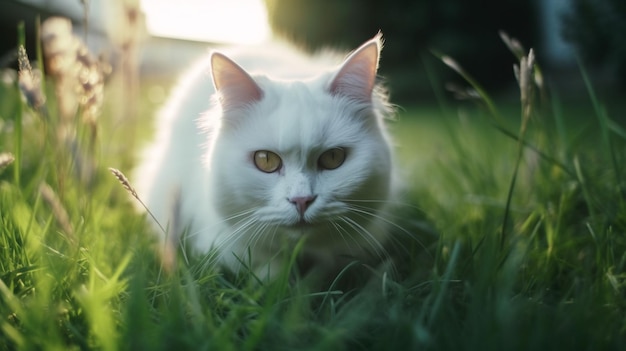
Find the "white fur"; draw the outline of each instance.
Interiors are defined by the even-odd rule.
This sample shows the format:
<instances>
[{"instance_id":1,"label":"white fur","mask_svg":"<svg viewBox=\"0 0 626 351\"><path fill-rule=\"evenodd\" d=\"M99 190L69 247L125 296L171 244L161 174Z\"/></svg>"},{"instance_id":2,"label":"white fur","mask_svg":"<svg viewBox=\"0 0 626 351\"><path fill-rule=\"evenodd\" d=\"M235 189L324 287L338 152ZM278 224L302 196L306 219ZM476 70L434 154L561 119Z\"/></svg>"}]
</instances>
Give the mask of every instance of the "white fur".
<instances>
[{"instance_id":1,"label":"white fur","mask_svg":"<svg viewBox=\"0 0 626 351\"><path fill-rule=\"evenodd\" d=\"M394 174L390 141L382 121L390 112L385 96L374 83L380 40L378 36L365 44L341 65L329 65L327 60L305 56L284 47L233 51L226 54L252 75L241 74L220 57L214 58L227 73L214 72L211 80L211 55L199 62L182 80L159 115L156 138L145 151L133 180L140 196L162 225L174 222L188 228L187 240L200 254L216 248L221 262L234 271L240 268L240 259L247 261L250 251L252 267L261 275L275 275L289 254L280 252L281 247L291 248L303 236L307 237L303 252L324 267L334 267L339 256L363 257L368 254L383 255L382 245L388 236L384 223L386 204L391 201ZM256 150L269 150L282 156L283 168L275 173L264 173L255 167L252 156ZM348 150L345 162L335 170L319 169L317 159L323 152L335 146ZM295 206L287 200L297 196L317 196L301 218ZM254 97L255 86L262 92L260 99ZM302 219L310 224L300 226ZM216 93L214 83L221 89Z\"/></svg>"}]
</instances>

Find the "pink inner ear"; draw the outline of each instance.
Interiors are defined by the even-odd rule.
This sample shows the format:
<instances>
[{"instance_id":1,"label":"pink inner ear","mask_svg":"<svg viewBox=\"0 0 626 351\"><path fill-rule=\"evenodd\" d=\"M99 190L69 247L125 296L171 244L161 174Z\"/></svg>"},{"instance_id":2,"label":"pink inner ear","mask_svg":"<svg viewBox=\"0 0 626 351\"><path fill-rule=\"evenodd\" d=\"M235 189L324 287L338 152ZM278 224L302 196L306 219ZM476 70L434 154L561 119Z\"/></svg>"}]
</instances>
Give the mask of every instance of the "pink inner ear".
<instances>
[{"instance_id":1,"label":"pink inner ear","mask_svg":"<svg viewBox=\"0 0 626 351\"><path fill-rule=\"evenodd\" d=\"M223 54L214 52L211 56L211 73L216 90L221 94L221 101L223 109L237 108L260 100L263 95L262 91L249 74L242 68Z\"/></svg>"},{"instance_id":2,"label":"pink inner ear","mask_svg":"<svg viewBox=\"0 0 626 351\"><path fill-rule=\"evenodd\" d=\"M366 102L371 102L371 96L374 88L379 57L380 45L380 37L378 36L364 44L348 57L332 81L329 89L332 94L341 95L361 101Z\"/></svg>"}]
</instances>

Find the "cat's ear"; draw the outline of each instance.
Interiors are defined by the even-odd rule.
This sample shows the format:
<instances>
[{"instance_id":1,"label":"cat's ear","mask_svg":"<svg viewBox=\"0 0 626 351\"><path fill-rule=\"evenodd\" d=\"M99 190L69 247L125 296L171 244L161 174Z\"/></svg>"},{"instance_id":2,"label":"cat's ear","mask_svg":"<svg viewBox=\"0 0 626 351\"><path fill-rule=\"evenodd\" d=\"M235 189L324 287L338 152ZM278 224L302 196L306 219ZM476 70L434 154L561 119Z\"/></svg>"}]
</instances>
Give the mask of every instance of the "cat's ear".
<instances>
[{"instance_id":1,"label":"cat's ear","mask_svg":"<svg viewBox=\"0 0 626 351\"><path fill-rule=\"evenodd\" d=\"M211 74L216 90L220 93L222 108L227 109L242 107L249 104L260 100L263 96L263 92L257 84L245 70L233 61L221 53L215 52L211 54Z\"/></svg>"},{"instance_id":2,"label":"cat's ear","mask_svg":"<svg viewBox=\"0 0 626 351\"><path fill-rule=\"evenodd\" d=\"M363 102L371 103L373 89L374 89L379 58L380 51L382 46L382 37L380 33L373 38L365 43L352 53L345 61L331 82L329 89L330 93L334 95L340 95Z\"/></svg>"}]
</instances>

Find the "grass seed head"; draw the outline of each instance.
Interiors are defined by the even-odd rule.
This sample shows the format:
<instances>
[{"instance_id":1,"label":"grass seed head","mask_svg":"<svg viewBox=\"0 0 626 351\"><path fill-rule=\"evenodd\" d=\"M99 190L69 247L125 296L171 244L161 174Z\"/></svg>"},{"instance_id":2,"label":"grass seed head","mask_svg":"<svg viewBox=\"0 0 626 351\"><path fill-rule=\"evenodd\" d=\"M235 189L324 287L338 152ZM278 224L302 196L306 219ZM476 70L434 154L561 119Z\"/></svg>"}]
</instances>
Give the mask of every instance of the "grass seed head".
<instances>
[{"instance_id":1,"label":"grass seed head","mask_svg":"<svg viewBox=\"0 0 626 351\"><path fill-rule=\"evenodd\" d=\"M464 74L464 70L463 69L452 57L445 55L441 57L441 61L449 67L451 68L458 73L462 75Z\"/></svg>"},{"instance_id":2,"label":"grass seed head","mask_svg":"<svg viewBox=\"0 0 626 351\"><path fill-rule=\"evenodd\" d=\"M74 237L74 230L69 217L68 213L55 192L47 183L44 182L39 185L39 193L43 199L45 203L47 203L51 210L53 215L56 220L58 224L65 233L70 241L74 244L76 241Z\"/></svg>"},{"instance_id":3,"label":"grass seed head","mask_svg":"<svg viewBox=\"0 0 626 351\"><path fill-rule=\"evenodd\" d=\"M30 63L28 56L24 47L21 44L18 49L18 66L19 70L18 77L19 87L22 94L26 100L29 106L36 110L42 108L45 102L45 97L41 88L41 72L38 70L33 70Z\"/></svg>"},{"instance_id":4,"label":"grass seed head","mask_svg":"<svg viewBox=\"0 0 626 351\"><path fill-rule=\"evenodd\" d=\"M531 48L527 56L521 57L517 75L520 76L518 80L520 89L521 97L521 101L523 108L530 109L530 106L535 82L534 77L535 59L534 52Z\"/></svg>"},{"instance_id":5,"label":"grass seed head","mask_svg":"<svg viewBox=\"0 0 626 351\"><path fill-rule=\"evenodd\" d=\"M0 170L4 169L6 167L11 164L15 160L14 156L11 153L5 152L1 153L0 154Z\"/></svg>"},{"instance_id":6,"label":"grass seed head","mask_svg":"<svg viewBox=\"0 0 626 351\"><path fill-rule=\"evenodd\" d=\"M111 70L110 66L93 55L81 40L73 34L71 22L67 19L59 17L54 17L45 21L42 26L42 38L44 53L47 63L48 73L55 78L58 98L64 101L61 114L67 116L73 116L77 103L81 108L84 120L88 122L96 120L100 113L104 95L104 83Z\"/></svg>"},{"instance_id":7,"label":"grass seed head","mask_svg":"<svg viewBox=\"0 0 626 351\"><path fill-rule=\"evenodd\" d=\"M109 170L118 180L122 185L129 193L129 194L135 198L135 199L140 200L137 193L133 187L131 186L130 182L126 176L119 170L115 168L110 167Z\"/></svg>"},{"instance_id":8,"label":"grass seed head","mask_svg":"<svg viewBox=\"0 0 626 351\"><path fill-rule=\"evenodd\" d=\"M508 48L518 60L525 55L526 50L524 48L518 40L514 38L512 38L505 32L500 30L499 34L502 40Z\"/></svg>"},{"instance_id":9,"label":"grass seed head","mask_svg":"<svg viewBox=\"0 0 626 351\"><path fill-rule=\"evenodd\" d=\"M115 168L110 167L109 170L118 180L131 196L137 200L150 216L158 226L165 235L168 232L158 220L150 210L141 199L134 188L132 186L130 182L126 176L119 170Z\"/></svg>"}]
</instances>

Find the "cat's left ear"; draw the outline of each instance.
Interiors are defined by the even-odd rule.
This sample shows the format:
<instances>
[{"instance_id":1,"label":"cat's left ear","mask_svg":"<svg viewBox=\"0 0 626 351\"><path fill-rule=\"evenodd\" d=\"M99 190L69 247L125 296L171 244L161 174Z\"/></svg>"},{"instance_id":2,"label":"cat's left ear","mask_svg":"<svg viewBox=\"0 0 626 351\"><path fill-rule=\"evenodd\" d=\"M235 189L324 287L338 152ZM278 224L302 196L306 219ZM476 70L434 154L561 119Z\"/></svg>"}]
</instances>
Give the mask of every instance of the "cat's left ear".
<instances>
[{"instance_id":1,"label":"cat's left ear","mask_svg":"<svg viewBox=\"0 0 626 351\"><path fill-rule=\"evenodd\" d=\"M363 102L371 103L373 89L374 89L379 59L380 51L382 47L382 35L379 33L373 38L365 43L356 50L346 59L341 67L332 80L329 89L330 93L334 95L340 95Z\"/></svg>"},{"instance_id":2,"label":"cat's left ear","mask_svg":"<svg viewBox=\"0 0 626 351\"><path fill-rule=\"evenodd\" d=\"M241 67L233 61L221 53L215 52L211 56L211 73L216 90L220 93L222 108L227 109L242 107L248 104L261 100L263 94L261 89L249 74Z\"/></svg>"}]
</instances>

